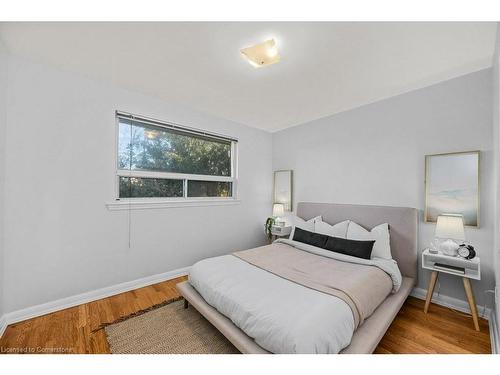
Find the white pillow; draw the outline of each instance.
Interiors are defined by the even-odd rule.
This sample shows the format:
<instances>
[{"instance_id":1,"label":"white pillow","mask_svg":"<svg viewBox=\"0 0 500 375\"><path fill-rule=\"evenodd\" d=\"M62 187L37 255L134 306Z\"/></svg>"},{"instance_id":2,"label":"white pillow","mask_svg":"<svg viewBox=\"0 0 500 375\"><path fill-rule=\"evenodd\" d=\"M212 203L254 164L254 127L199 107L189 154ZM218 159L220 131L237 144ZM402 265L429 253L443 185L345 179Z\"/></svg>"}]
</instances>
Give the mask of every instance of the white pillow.
<instances>
[{"instance_id":1,"label":"white pillow","mask_svg":"<svg viewBox=\"0 0 500 375\"><path fill-rule=\"evenodd\" d=\"M312 232L316 231L315 230L315 222L318 221L322 221L321 216L318 216L311 219L307 221L295 215L294 214L291 218L292 224L292 230L289 239L293 240L294 233L295 231L295 227L296 227Z\"/></svg>"},{"instance_id":2,"label":"white pillow","mask_svg":"<svg viewBox=\"0 0 500 375\"><path fill-rule=\"evenodd\" d=\"M369 231L365 229L356 223L352 221L350 221L347 232L347 239L359 240L364 241L371 240L375 240L371 256L372 260L375 257L387 259L392 259L390 247L390 241L389 226L387 223L381 224L373 228Z\"/></svg>"},{"instance_id":3,"label":"white pillow","mask_svg":"<svg viewBox=\"0 0 500 375\"><path fill-rule=\"evenodd\" d=\"M315 222L315 232L317 233L340 238L346 238L349 223L349 219L342 222L338 223L333 226L321 220Z\"/></svg>"}]
</instances>

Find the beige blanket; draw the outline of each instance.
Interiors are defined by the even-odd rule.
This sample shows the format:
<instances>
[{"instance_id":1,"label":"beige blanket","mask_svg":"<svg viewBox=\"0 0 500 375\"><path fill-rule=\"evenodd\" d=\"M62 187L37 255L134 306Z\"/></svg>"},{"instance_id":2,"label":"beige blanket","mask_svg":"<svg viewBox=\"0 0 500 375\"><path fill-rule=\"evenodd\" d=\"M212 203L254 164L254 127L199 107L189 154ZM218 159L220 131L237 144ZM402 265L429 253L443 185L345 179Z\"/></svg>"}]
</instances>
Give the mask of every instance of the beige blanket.
<instances>
[{"instance_id":1,"label":"beige blanket","mask_svg":"<svg viewBox=\"0 0 500 375\"><path fill-rule=\"evenodd\" d=\"M388 274L376 266L338 260L308 252L286 244L276 242L270 245L244 251L235 252L233 255L251 264L283 278L315 290L340 298L350 306L354 317L356 328L364 322L391 292L393 285L391 278Z\"/></svg>"}]
</instances>

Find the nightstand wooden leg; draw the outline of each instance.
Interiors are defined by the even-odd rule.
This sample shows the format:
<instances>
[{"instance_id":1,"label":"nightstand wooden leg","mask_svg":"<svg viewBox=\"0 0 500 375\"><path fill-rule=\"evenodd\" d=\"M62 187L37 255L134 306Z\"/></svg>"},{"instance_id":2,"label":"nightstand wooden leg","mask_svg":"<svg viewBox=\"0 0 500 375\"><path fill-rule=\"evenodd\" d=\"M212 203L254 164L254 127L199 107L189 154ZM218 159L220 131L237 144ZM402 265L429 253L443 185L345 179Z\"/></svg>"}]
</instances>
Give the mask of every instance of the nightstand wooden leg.
<instances>
[{"instance_id":1,"label":"nightstand wooden leg","mask_svg":"<svg viewBox=\"0 0 500 375\"><path fill-rule=\"evenodd\" d=\"M424 310L425 313L427 313L431 301L438 276L438 271L432 271L429 282L426 299Z\"/></svg>"},{"instance_id":2,"label":"nightstand wooden leg","mask_svg":"<svg viewBox=\"0 0 500 375\"><path fill-rule=\"evenodd\" d=\"M472 315L473 320L476 331L480 331L478 319L478 315L477 308L473 292L470 281L469 279L464 277L463 280L464 287L467 298Z\"/></svg>"}]
</instances>

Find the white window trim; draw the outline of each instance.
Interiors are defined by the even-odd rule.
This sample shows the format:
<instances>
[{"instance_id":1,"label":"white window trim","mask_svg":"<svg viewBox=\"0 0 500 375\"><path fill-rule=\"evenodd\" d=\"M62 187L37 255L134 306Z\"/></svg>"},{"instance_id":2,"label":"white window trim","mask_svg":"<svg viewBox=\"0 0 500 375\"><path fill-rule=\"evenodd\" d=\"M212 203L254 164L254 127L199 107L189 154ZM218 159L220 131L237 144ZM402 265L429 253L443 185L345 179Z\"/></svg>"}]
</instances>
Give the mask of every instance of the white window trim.
<instances>
[{"instance_id":1,"label":"white window trim","mask_svg":"<svg viewBox=\"0 0 500 375\"><path fill-rule=\"evenodd\" d=\"M184 207L194 207L217 206L241 204L238 198L238 140L231 141L231 177L163 172L140 170L124 170L118 168L119 128L119 117L115 115L115 137L114 158L115 180L115 200L106 203L106 207L111 211L124 210L133 210L156 209ZM180 198L119 198L119 177L138 177L151 178L178 179L184 181L184 197ZM232 197L187 197L187 180L232 182Z\"/></svg>"},{"instance_id":2,"label":"white window trim","mask_svg":"<svg viewBox=\"0 0 500 375\"><path fill-rule=\"evenodd\" d=\"M118 177L132 177L155 178L165 179L188 180L210 181L229 182L234 182L234 177L205 175L189 174L176 173L162 172L149 171L141 170L126 170L118 169L116 173Z\"/></svg>"},{"instance_id":3,"label":"white window trim","mask_svg":"<svg viewBox=\"0 0 500 375\"><path fill-rule=\"evenodd\" d=\"M203 197L201 198L169 198L165 199L161 198L145 198L123 199L118 201L106 203L106 207L111 211L130 210L159 209L171 208L188 207L224 206L229 205L236 205L241 203L240 200L232 198L221 198Z\"/></svg>"}]
</instances>

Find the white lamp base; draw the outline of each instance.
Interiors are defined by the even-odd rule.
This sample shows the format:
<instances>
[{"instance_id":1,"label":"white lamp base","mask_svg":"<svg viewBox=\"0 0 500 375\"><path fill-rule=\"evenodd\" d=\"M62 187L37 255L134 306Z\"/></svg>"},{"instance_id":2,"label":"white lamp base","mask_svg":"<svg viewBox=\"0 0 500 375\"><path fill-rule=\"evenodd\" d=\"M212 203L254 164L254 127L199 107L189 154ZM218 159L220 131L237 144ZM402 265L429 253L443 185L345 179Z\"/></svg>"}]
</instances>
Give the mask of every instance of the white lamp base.
<instances>
[{"instance_id":1,"label":"white lamp base","mask_svg":"<svg viewBox=\"0 0 500 375\"><path fill-rule=\"evenodd\" d=\"M446 255L451 256L457 256L457 251L459 247L459 245L454 241L450 239L448 239L444 241L439 245L439 249Z\"/></svg>"},{"instance_id":2,"label":"white lamp base","mask_svg":"<svg viewBox=\"0 0 500 375\"><path fill-rule=\"evenodd\" d=\"M280 217L276 217L275 220L274 226L275 224L275 226L284 227L285 225L285 221Z\"/></svg>"}]
</instances>

